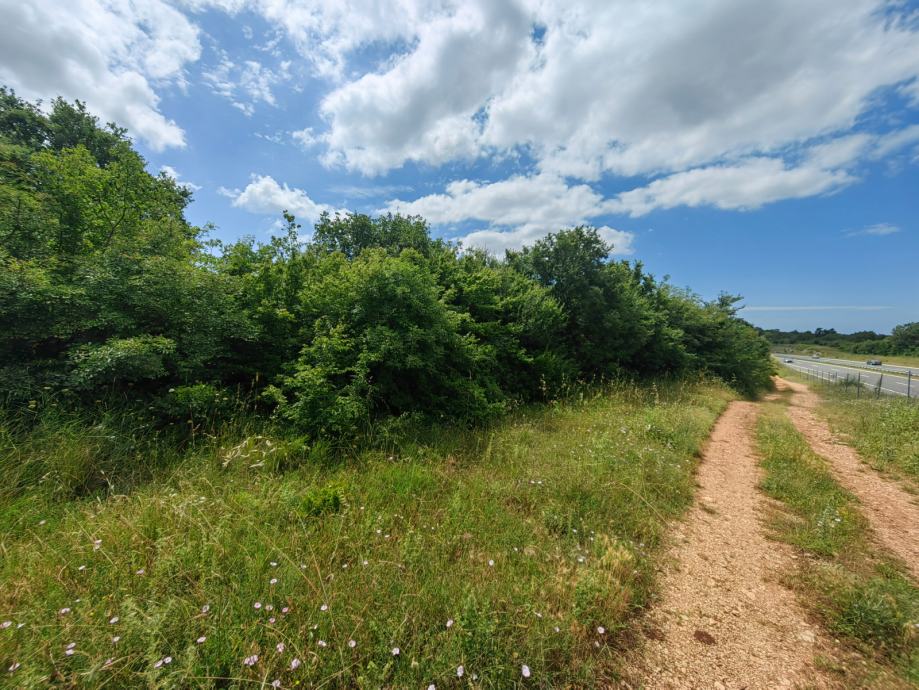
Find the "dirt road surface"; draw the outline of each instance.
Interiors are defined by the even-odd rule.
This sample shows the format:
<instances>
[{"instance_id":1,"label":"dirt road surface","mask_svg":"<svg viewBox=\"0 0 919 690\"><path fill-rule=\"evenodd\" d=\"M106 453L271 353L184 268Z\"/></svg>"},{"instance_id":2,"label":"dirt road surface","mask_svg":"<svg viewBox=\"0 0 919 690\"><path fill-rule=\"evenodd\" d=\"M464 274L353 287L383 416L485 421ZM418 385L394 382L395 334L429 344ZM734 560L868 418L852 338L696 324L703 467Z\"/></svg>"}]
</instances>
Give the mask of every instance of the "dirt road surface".
<instances>
[{"instance_id":1,"label":"dirt road surface","mask_svg":"<svg viewBox=\"0 0 919 690\"><path fill-rule=\"evenodd\" d=\"M779 576L793 567L794 557L791 547L767 539L762 520L768 512L768 500L756 489L760 474L753 448L753 435L758 409L756 403L733 401L717 423L698 470L698 497L685 522L678 526L673 570L665 576L661 600L647 621L649 637L641 653L639 685L644 688L697 689L826 688L835 685L816 668L813 659L831 648L819 629L808 623L793 593L778 583Z\"/></svg>"}]
</instances>

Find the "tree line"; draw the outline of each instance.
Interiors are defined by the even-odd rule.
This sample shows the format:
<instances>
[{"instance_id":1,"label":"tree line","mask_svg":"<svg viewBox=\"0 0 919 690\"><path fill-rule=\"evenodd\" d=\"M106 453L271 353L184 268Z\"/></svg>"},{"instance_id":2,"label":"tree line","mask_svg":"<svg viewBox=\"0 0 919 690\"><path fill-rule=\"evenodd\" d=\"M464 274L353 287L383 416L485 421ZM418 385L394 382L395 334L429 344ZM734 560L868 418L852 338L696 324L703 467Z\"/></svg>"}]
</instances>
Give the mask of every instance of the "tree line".
<instances>
[{"instance_id":1,"label":"tree line","mask_svg":"<svg viewBox=\"0 0 919 690\"><path fill-rule=\"evenodd\" d=\"M573 382L617 377L708 372L751 394L769 384L768 342L736 314L737 297L725 295L709 302L647 274L640 263L609 260L611 249L592 227L565 228L501 259L433 237L422 217L323 214L307 240L295 218L285 212L286 232L261 244L249 236L229 244L215 240L183 217L192 194L167 175L152 175L121 127L101 124L81 103L54 99L47 111L0 88L0 386L7 409L51 398L87 408L112 397L140 407L156 419L180 419L204 412L219 414L224 402L242 390L258 409L310 438L351 436L379 420L405 416L474 424L522 403L548 399Z\"/></svg>"},{"instance_id":2,"label":"tree line","mask_svg":"<svg viewBox=\"0 0 919 690\"><path fill-rule=\"evenodd\" d=\"M761 330L762 335L773 345L820 345L858 354L897 355L919 355L919 322L899 324L887 335L869 331L860 331L848 334L838 332L834 329L817 328L812 331L782 331L777 329Z\"/></svg>"}]
</instances>

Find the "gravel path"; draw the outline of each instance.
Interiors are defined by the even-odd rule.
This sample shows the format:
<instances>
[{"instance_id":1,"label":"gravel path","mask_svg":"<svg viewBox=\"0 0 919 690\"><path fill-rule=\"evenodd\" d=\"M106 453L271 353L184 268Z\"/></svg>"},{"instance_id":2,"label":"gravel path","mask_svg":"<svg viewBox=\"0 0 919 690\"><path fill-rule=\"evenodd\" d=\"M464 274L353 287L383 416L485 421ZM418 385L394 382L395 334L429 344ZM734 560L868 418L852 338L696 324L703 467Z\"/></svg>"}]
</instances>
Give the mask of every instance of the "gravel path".
<instances>
[{"instance_id":1,"label":"gravel path","mask_svg":"<svg viewBox=\"0 0 919 690\"><path fill-rule=\"evenodd\" d=\"M919 506L915 497L901 488L899 484L883 477L866 464L852 447L836 441L827 423L814 412L821 399L805 385L778 378L777 383L780 389L791 389L793 394L788 413L799 432L804 435L816 453L827 459L837 481L857 497L864 513L882 545L903 560L915 579L919 580Z\"/></svg>"},{"instance_id":2,"label":"gravel path","mask_svg":"<svg viewBox=\"0 0 919 690\"><path fill-rule=\"evenodd\" d=\"M765 688L834 688L834 684L814 667L814 654L828 655L830 645L818 628L809 624L793 593L776 582L781 573L792 569L794 556L790 547L767 539L762 519L769 509L768 500L756 489L760 475L751 440L759 408L755 403L734 401L717 422L696 476L700 486L697 499L685 522L676 527L676 546L672 554L676 567L664 577L662 599L648 617L649 636L638 662L642 688L754 689Z\"/></svg>"}]
</instances>

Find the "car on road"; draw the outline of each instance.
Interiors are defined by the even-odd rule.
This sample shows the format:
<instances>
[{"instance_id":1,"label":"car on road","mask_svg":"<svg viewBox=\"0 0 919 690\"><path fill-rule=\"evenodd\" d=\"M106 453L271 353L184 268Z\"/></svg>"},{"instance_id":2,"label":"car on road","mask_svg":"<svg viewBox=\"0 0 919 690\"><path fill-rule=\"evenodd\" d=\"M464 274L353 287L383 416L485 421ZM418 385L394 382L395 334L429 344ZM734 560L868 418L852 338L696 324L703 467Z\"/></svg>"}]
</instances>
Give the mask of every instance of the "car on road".
<instances>
[{"instance_id":1,"label":"car on road","mask_svg":"<svg viewBox=\"0 0 919 690\"><path fill-rule=\"evenodd\" d=\"M870 359L866 361L866 364L872 366L878 366L882 365L882 364L881 360L875 359Z\"/></svg>"},{"instance_id":2,"label":"car on road","mask_svg":"<svg viewBox=\"0 0 919 690\"><path fill-rule=\"evenodd\" d=\"M795 360L788 358L783 359L784 364L785 363L793 363L794 361Z\"/></svg>"}]
</instances>

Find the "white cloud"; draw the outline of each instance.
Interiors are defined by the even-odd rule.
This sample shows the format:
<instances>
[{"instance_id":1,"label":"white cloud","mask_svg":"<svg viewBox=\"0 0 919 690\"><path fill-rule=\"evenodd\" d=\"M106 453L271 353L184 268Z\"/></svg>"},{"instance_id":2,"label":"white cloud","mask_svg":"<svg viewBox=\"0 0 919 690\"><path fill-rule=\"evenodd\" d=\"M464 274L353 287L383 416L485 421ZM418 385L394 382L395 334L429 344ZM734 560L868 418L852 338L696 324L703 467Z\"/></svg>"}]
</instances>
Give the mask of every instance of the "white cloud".
<instances>
[{"instance_id":1,"label":"white cloud","mask_svg":"<svg viewBox=\"0 0 919 690\"><path fill-rule=\"evenodd\" d=\"M604 198L587 184L571 185L555 175L542 174L534 176L517 176L487 184L466 180L454 181L447 185L444 193L424 196L412 201L392 200L382 211L412 215L421 215L435 225L453 225L475 221L488 223L488 227L465 235L462 239L467 246L481 246L498 253L507 248L516 248L533 242L549 232L590 222L594 218L607 213ZM617 253L627 254L632 252L632 234L605 227L601 229L615 246Z\"/></svg>"},{"instance_id":2,"label":"white cloud","mask_svg":"<svg viewBox=\"0 0 919 690\"><path fill-rule=\"evenodd\" d=\"M802 198L836 191L858 179L844 170L827 170L815 165L787 166L781 159L754 157L736 163L697 168L658 179L645 186L622 193L605 205L607 212L624 213L637 217L658 209L668 209L680 206L712 206L722 209L750 210L781 199Z\"/></svg>"},{"instance_id":3,"label":"white cloud","mask_svg":"<svg viewBox=\"0 0 919 690\"><path fill-rule=\"evenodd\" d=\"M192 191L197 191L203 188L202 187L192 182L181 179L181 175L172 166L166 165L162 165L160 168L160 172L164 173L171 178L180 186L185 187Z\"/></svg>"},{"instance_id":4,"label":"white cloud","mask_svg":"<svg viewBox=\"0 0 919 690\"><path fill-rule=\"evenodd\" d=\"M160 112L155 86L172 84L185 86L184 66L198 59L201 50L196 27L182 14L161 0L142 2L95 2L91 0L74 0L62 3L51 0L0 0L0 82L15 88L20 95L29 99L47 99L59 95L71 100L84 100L90 109L107 121L116 121L156 150L185 146L183 129Z\"/></svg>"},{"instance_id":5,"label":"white cloud","mask_svg":"<svg viewBox=\"0 0 919 690\"><path fill-rule=\"evenodd\" d=\"M222 52L220 62L214 67L202 73L203 78L213 91L231 101L232 105L242 111L249 118L255 113L255 103L260 101L275 107L276 101L272 88L291 79L289 60L282 62L277 70L273 70L254 60L246 60L237 65L230 59L226 52Z\"/></svg>"},{"instance_id":6,"label":"white cloud","mask_svg":"<svg viewBox=\"0 0 919 690\"><path fill-rule=\"evenodd\" d=\"M321 142L322 138L316 135L311 127L307 127L303 129L291 132L292 139L303 149L309 149Z\"/></svg>"},{"instance_id":7,"label":"white cloud","mask_svg":"<svg viewBox=\"0 0 919 690\"><path fill-rule=\"evenodd\" d=\"M861 229L846 232L846 236L887 236L901 232L901 227L888 223L878 223Z\"/></svg>"},{"instance_id":8,"label":"white cloud","mask_svg":"<svg viewBox=\"0 0 919 690\"><path fill-rule=\"evenodd\" d=\"M327 205L315 202L304 190L279 184L272 176L253 174L248 185L243 190L220 188L219 193L231 199L233 206L256 214L269 215L279 214L285 210L308 222L315 222L323 211L327 211L331 213L342 212Z\"/></svg>"}]
</instances>

